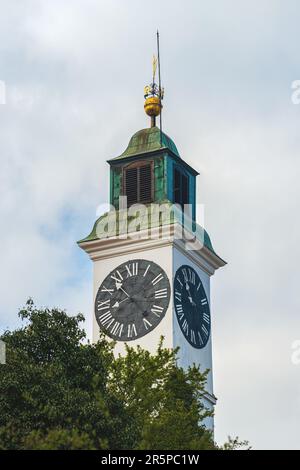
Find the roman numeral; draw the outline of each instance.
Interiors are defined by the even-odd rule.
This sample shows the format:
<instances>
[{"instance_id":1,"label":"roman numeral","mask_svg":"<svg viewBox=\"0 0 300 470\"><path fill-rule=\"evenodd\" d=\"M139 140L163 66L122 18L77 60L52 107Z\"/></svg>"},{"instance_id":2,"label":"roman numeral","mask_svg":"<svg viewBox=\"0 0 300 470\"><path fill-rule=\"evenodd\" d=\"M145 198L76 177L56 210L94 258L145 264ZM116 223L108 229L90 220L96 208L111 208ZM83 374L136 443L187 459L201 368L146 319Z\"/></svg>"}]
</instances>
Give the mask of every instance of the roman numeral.
<instances>
[{"instance_id":1,"label":"roman numeral","mask_svg":"<svg viewBox=\"0 0 300 470\"><path fill-rule=\"evenodd\" d=\"M145 277L146 276L148 271L150 267L150 265L149 263L143 275Z\"/></svg>"},{"instance_id":2,"label":"roman numeral","mask_svg":"<svg viewBox=\"0 0 300 470\"><path fill-rule=\"evenodd\" d=\"M135 324L134 323L132 324L128 324L128 328L127 335L128 338L132 338L134 336L136 337L137 336L137 332Z\"/></svg>"},{"instance_id":3,"label":"roman numeral","mask_svg":"<svg viewBox=\"0 0 300 470\"><path fill-rule=\"evenodd\" d=\"M104 286L103 287L101 290L101 292L106 292L110 294L111 296L114 291L114 289L109 289Z\"/></svg>"},{"instance_id":4,"label":"roman numeral","mask_svg":"<svg viewBox=\"0 0 300 470\"><path fill-rule=\"evenodd\" d=\"M188 276L187 272L185 268L183 268L182 271L185 283L186 282L188 282Z\"/></svg>"},{"instance_id":5,"label":"roman numeral","mask_svg":"<svg viewBox=\"0 0 300 470\"><path fill-rule=\"evenodd\" d=\"M155 299L167 298L167 288L162 289L158 290L155 293Z\"/></svg>"},{"instance_id":6,"label":"roman numeral","mask_svg":"<svg viewBox=\"0 0 300 470\"><path fill-rule=\"evenodd\" d=\"M123 277L119 271L118 269L113 276L112 274L111 277L116 283L122 283L123 279Z\"/></svg>"},{"instance_id":7,"label":"roman numeral","mask_svg":"<svg viewBox=\"0 0 300 470\"><path fill-rule=\"evenodd\" d=\"M138 273L138 262L135 262L131 264L128 266L127 264L125 267L128 273L127 277L131 277L137 275Z\"/></svg>"},{"instance_id":8,"label":"roman numeral","mask_svg":"<svg viewBox=\"0 0 300 470\"><path fill-rule=\"evenodd\" d=\"M97 311L98 309L98 311L105 310L110 308L110 299L107 300L102 302L98 301Z\"/></svg>"},{"instance_id":9,"label":"roman numeral","mask_svg":"<svg viewBox=\"0 0 300 470\"><path fill-rule=\"evenodd\" d=\"M155 315L160 318L161 315L164 309L163 308L163 307L155 305L153 305L152 309L151 307L151 312Z\"/></svg>"},{"instance_id":10,"label":"roman numeral","mask_svg":"<svg viewBox=\"0 0 300 470\"><path fill-rule=\"evenodd\" d=\"M176 304L176 309L177 315L178 315L180 320L184 317L183 308L181 304Z\"/></svg>"},{"instance_id":11,"label":"roman numeral","mask_svg":"<svg viewBox=\"0 0 300 470\"><path fill-rule=\"evenodd\" d=\"M183 311L183 309L182 304L176 304L176 308L178 313L182 313Z\"/></svg>"},{"instance_id":12,"label":"roman numeral","mask_svg":"<svg viewBox=\"0 0 300 470\"><path fill-rule=\"evenodd\" d=\"M182 294L178 291L175 291L175 299L179 301L180 303L181 301Z\"/></svg>"},{"instance_id":13,"label":"roman numeral","mask_svg":"<svg viewBox=\"0 0 300 470\"><path fill-rule=\"evenodd\" d=\"M189 330L188 324L186 319L185 318L182 324L182 329L187 335L188 333L188 328Z\"/></svg>"},{"instance_id":14,"label":"roman numeral","mask_svg":"<svg viewBox=\"0 0 300 470\"><path fill-rule=\"evenodd\" d=\"M197 287L197 292L201 286L201 282L200 281Z\"/></svg>"},{"instance_id":15,"label":"roman numeral","mask_svg":"<svg viewBox=\"0 0 300 470\"><path fill-rule=\"evenodd\" d=\"M181 286L182 287L183 287L183 283L181 281L179 276L177 276L176 279L179 283Z\"/></svg>"},{"instance_id":16,"label":"roman numeral","mask_svg":"<svg viewBox=\"0 0 300 470\"><path fill-rule=\"evenodd\" d=\"M194 285L195 285L196 281L196 276L194 271L190 268L186 269L187 268L182 268L181 272L182 272L184 280L185 283L190 282ZM180 281L178 278L177 280L180 282Z\"/></svg>"},{"instance_id":17,"label":"roman numeral","mask_svg":"<svg viewBox=\"0 0 300 470\"><path fill-rule=\"evenodd\" d=\"M195 272L190 269L188 270L189 274L189 279L192 284L195 285L196 281Z\"/></svg>"},{"instance_id":18,"label":"roman numeral","mask_svg":"<svg viewBox=\"0 0 300 470\"><path fill-rule=\"evenodd\" d=\"M121 337L124 325L116 321L113 325L110 331L113 335Z\"/></svg>"},{"instance_id":19,"label":"roman numeral","mask_svg":"<svg viewBox=\"0 0 300 470\"><path fill-rule=\"evenodd\" d=\"M106 312L99 316L99 320L103 326L107 326L107 329L114 321L114 320L110 312L111 311L107 312Z\"/></svg>"},{"instance_id":20,"label":"roman numeral","mask_svg":"<svg viewBox=\"0 0 300 470\"><path fill-rule=\"evenodd\" d=\"M203 319L208 325L210 322L210 317L207 313L203 313Z\"/></svg>"},{"instance_id":21,"label":"roman numeral","mask_svg":"<svg viewBox=\"0 0 300 470\"><path fill-rule=\"evenodd\" d=\"M201 326L202 330L207 337L209 334L209 333L206 327L204 327L206 326L202 324L202 328Z\"/></svg>"},{"instance_id":22,"label":"roman numeral","mask_svg":"<svg viewBox=\"0 0 300 470\"><path fill-rule=\"evenodd\" d=\"M201 346L203 345L203 341L200 331L197 331L199 342Z\"/></svg>"},{"instance_id":23,"label":"roman numeral","mask_svg":"<svg viewBox=\"0 0 300 470\"><path fill-rule=\"evenodd\" d=\"M201 300L201 305L203 305L203 306L207 304L208 302L206 298L205 298Z\"/></svg>"},{"instance_id":24,"label":"roman numeral","mask_svg":"<svg viewBox=\"0 0 300 470\"><path fill-rule=\"evenodd\" d=\"M160 282L164 277L161 273L159 275L155 277L152 281L153 286Z\"/></svg>"},{"instance_id":25,"label":"roman numeral","mask_svg":"<svg viewBox=\"0 0 300 470\"><path fill-rule=\"evenodd\" d=\"M190 335L191 341L192 343L196 344L196 339L194 330L191 329Z\"/></svg>"},{"instance_id":26,"label":"roman numeral","mask_svg":"<svg viewBox=\"0 0 300 470\"><path fill-rule=\"evenodd\" d=\"M145 329L147 330L152 327L152 324L145 318L143 318L143 321Z\"/></svg>"}]
</instances>

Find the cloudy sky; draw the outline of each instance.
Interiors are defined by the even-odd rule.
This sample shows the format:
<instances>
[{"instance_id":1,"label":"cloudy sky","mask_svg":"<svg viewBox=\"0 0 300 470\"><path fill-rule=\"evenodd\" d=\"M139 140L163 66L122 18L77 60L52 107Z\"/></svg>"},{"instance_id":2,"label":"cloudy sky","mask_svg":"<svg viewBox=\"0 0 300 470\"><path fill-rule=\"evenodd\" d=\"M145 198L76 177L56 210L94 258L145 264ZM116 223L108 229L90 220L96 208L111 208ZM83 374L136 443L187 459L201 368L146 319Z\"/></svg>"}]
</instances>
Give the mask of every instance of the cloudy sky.
<instances>
[{"instance_id":1,"label":"cloudy sky","mask_svg":"<svg viewBox=\"0 0 300 470\"><path fill-rule=\"evenodd\" d=\"M293 341L300 340L300 301L299 297L300 227L298 212L300 193L300 105L292 104L292 82L300 79L299 30L300 4L295 0L219 0L155 1L133 0L0 0L0 78L6 85L6 104L0 104L0 196L1 238L0 329L18 326L17 311L31 295L38 305L59 306L74 314L81 310L87 317L87 328L90 333L92 305L91 263L76 245L77 240L88 234L100 205L107 202L109 178L106 160L122 153L134 132L149 125L143 110L143 88L150 80L152 54L155 50L155 31L160 30L163 83L165 87L164 129L174 140L182 157L201 172L198 181L198 202L205 204L205 225L211 236L215 249L229 263L212 278L212 294L215 392L219 399L216 411L216 439L222 443L229 433L249 440L254 448L300 448L300 366L291 361Z\"/></svg>"}]
</instances>

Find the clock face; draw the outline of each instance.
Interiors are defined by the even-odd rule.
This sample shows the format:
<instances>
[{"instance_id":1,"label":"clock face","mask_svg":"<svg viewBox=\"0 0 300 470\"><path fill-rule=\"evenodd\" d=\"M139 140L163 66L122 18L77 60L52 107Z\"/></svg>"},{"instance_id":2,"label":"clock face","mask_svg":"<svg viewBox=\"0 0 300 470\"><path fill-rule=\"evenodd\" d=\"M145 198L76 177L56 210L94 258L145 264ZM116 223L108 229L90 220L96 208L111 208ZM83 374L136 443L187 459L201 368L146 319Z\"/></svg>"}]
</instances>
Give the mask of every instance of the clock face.
<instances>
[{"instance_id":1,"label":"clock face","mask_svg":"<svg viewBox=\"0 0 300 470\"><path fill-rule=\"evenodd\" d=\"M169 304L170 296L170 284L167 276L165 272L160 266L153 262L141 259L134 259L117 266L104 280L100 286L95 301L95 314L99 327L110 337L118 341L129 341L137 339L145 335L151 331L160 323L166 312Z\"/></svg>"},{"instance_id":2,"label":"clock face","mask_svg":"<svg viewBox=\"0 0 300 470\"><path fill-rule=\"evenodd\" d=\"M210 334L210 326L211 324L209 303L202 283L196 271L191 266L183 265L176 272L174 280L174 303L177 319L182 332L189 343L195 348L204 348L208 341Z\"/></svg>"}]
</instances>

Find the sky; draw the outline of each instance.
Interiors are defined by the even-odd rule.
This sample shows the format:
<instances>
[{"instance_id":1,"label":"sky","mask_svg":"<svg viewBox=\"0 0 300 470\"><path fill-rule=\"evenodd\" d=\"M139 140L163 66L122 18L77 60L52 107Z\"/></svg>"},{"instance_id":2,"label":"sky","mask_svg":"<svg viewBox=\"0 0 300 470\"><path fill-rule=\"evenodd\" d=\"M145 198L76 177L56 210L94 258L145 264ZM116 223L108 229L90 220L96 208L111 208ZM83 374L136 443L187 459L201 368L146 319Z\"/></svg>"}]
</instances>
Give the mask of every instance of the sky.
<instances>
[{"instance_id":1,"label":"sky","mask_svg":"<svg viewBox=\"0 0 300 470\"><path fill-rule=\"evenodd\" d=\"M300 80L299 29L300 2L291 0L190 0L182 1L106 0L0 0L0 93L5 83L5 103L0 104L0 216L1 220L0 241L0 331L20 325L17 313L30 295L39 306L58 306L73 314L83 312L87 318L86 327L90 335L92 311L92 265L85 254L75 242L87 235L108 197L109 172L106 160L122 153L133 133L150 125L143 109L143 87L150 82L156 30L160 30L162 80L165 90L163 122L165 131L175 142L182 157L199 171L197 201L205 206L205 224L217 253L229 263L212 277L211 295L215 394L218 398L215 420L217 442L221 443L230 435L249 440L254 449L300 449L300 361L292 361L293 347L300 338L299 261L300 223L298 213L300 194L300 105L292 102L292 82Z\"/></svg>"}]
</instances>

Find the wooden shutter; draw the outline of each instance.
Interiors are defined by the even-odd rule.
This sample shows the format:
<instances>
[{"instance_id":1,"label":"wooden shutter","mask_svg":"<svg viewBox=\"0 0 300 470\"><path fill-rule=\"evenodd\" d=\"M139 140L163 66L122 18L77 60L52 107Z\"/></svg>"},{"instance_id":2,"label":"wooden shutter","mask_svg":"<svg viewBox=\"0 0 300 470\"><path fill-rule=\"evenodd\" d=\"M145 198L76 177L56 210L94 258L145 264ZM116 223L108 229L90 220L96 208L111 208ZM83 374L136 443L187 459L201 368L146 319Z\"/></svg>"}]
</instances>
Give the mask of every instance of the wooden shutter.
<instances>
[{"instance_id":1,"label":"wooden shutter","mask_svg":"<svg viewBox=\"0 0 300 470\"><path fill-rule=\"evenodd\" d=\"M142 166L138 169L139 173L139 202L147 202L151 201L152 197L152 175L151 166L152 165L149 164Z\"/></svg>"},{"instance_id":2,"label":"wooden shutter","mask_svg":"<svg viewBox=\"0 0 300 470\"><path fill-rule=\"evenodd\" d=\"M124 169L123 174L123 193L127 198L127 202L128 206L137 203L144 203L151 202L153 198L153 179L152 162L147 162L136 162L129 166Z\"/></svg>"},{"instance_id":3,"label":"wooden shutter","mask_svg":"<svg viewBox=\"0 0 300 470\"><path fill-rule=\"evenodd\" d=\"M138 192L138 172L137 168L131 168L126 170L125 179L125 194L127 197L127 202L128 206L137 202Z\"/></svg>"}]
</instances>

